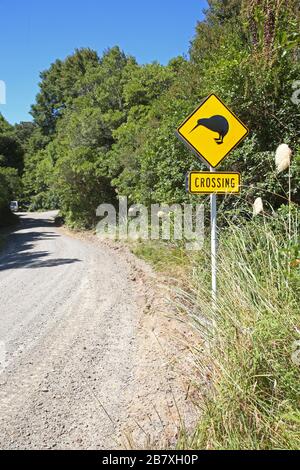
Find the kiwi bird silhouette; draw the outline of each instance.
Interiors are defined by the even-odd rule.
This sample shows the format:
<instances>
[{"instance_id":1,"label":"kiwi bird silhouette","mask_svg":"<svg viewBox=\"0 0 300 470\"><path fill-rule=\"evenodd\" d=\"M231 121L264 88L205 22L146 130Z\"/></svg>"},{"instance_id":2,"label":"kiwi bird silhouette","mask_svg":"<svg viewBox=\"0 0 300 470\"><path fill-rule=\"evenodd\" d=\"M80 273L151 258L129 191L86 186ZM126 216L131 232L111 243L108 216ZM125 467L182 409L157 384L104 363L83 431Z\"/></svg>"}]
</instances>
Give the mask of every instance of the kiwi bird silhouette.
<instances>
[{"instance_id":1,"label":"kiwi bird silhouette","mask_svg":"<svg viewBox=\"0 0 300 470\"><path fill-rule=\"evenodd\" d=\"M202 126L210 130L219 134L219 137L214 140L219 144L219 145L224 143L223 142L225 137L228 133L229 129L229 124L225 117L224 117L220 115L216 115L209 118L203 118L198 120L197 124L190 132L190 133L194 131L200 126Z\"/></svg>"}]
</instances>

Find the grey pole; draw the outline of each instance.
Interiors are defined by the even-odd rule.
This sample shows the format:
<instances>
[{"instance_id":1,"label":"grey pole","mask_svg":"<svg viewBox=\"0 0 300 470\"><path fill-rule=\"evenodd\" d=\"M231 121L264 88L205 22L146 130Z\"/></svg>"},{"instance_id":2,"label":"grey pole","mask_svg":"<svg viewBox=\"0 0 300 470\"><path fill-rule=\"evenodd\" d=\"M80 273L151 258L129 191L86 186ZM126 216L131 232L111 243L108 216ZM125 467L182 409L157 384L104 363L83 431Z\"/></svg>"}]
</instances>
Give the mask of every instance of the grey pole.
<instances>
[{"instance_id":1,"label":"grey pole","mask_svg":"<svg viewBox=\"0 0 300 470\"><path fill-rule=\"evenodd\" d=\"M211 197L211 253L212 275L212 300L215 307L217 300L217 207L216 194L211 194L210 199ZM210 172L215 172L216 170L210 166Z\"/></svg>"}]
</instances>

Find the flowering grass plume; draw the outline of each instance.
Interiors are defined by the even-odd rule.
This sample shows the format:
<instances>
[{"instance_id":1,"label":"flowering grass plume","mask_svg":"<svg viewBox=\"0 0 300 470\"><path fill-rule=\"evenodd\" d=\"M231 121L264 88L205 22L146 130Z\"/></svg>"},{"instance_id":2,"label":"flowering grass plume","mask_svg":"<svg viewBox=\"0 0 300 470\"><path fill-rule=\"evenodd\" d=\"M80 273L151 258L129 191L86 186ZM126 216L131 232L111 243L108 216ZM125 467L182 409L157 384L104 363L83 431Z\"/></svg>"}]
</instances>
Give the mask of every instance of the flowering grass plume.
<instances>
[{"instance_id":1,"label":"flowering grass plume","mask_svg":"<svg viewBox=\"0 0 300 470\"><path fill-rule=\"evenodd\" d=\"M291 161L292 150L290 148L287 144L280 144L276 151L275 161L277 169L277 172L280 173L284 171L290 167Z\"/></svg>"},{"instance_id":2,"label":"flowering grass plume","mask_svg":"<svg viewBox=\"0 0 300 470\"><path fill-rule=\"evenodd\" d=\"M260 197L256 199L253 205L253 215L256 216L258 215L264 211L264 208L262 198L261 199Z\"/></svg>"}]
</instances>

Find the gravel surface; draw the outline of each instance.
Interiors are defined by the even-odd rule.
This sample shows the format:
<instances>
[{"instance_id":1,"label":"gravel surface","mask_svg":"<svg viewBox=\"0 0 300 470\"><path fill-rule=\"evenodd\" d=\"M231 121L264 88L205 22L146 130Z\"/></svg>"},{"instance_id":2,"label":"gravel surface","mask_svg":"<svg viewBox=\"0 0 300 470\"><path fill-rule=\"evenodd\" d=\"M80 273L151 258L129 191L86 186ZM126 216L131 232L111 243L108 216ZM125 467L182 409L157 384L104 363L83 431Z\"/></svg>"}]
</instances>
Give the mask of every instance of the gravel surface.
<instances>
[{"instance_id":1,"label":"gravel surface","mask_svg":"<svg viewBox=\"0 0 300 470\"><path fill-rule=\"evenodd\" d=\"M133 367L137 360L135 339L141 310L140 303L136 301L135 284L131 277L130 266L107 247L102 248L61 234L50 221L51 213L22 215L22 225L12 234L0 260L0 335L1 349L7 352L2 359L0 379L0 445L1 449L70 448L101 449L116 448L120 446L118 439L118 424L126 418L121 414L126 411L125 392L132 379Z\"/></svg>"},{"instance_id":2,"label":"gravel surface","mask_svg":"<svg viewBox=\"0 0 300 470\"><path fill-rule=\"evenodd\" d=\"M124 246L103 242L91 234L73 234L64 229L56 229L51 221L55 213L21 214L21 224L11 235L0 259L0 449L109 449L132 448L162 448L175 446L180 426L194 426L194 408L187 398L191 390L189 379L191 364L189 346L194 340L186 322L174 318L165 302L167 293L160 290L159 281L149 266L136 258Z\"/></svg>"}]
</instances>

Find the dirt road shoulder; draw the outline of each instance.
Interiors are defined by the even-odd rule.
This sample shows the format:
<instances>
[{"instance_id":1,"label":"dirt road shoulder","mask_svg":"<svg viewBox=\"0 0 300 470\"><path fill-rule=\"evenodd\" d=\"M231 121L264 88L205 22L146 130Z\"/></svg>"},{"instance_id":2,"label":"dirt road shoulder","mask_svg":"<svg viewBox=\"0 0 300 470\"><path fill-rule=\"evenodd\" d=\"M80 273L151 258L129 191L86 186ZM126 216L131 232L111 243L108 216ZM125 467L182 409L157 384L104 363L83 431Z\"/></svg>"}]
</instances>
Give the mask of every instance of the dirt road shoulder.
<instances>
[{"instance_id":1,"label":"dirt road shoulder","mask_svg":"<svg viewBox=\"0 0 300 470\"><path fill-rule=\"evenodd\" d=\"M168 279L158 274L146 263L135 256L124 243L101 240L91 232L71 232L65 228L60 228L62 232L70 236L82 239L89 243L103 245L123 259L130 267L130 279L135 282L137 296L143 313L140 318L137 341L138 359L130 385L125 392L127 396L125 401L129 404L126 413L127 418L126 423L120 423L119 437L125 448L163 448L176 446L178 435L185 429L191 431L195 426L198 413L195 403L195 388L191 378L196 375L190 370L195 368L193 357L192 348L197 340L193 331L188 322L176 313L173 304L173 295Z\"/></svg>"}]
</instances>

